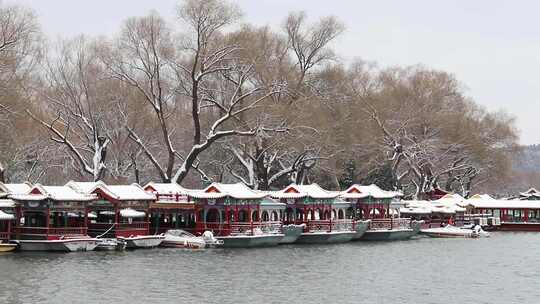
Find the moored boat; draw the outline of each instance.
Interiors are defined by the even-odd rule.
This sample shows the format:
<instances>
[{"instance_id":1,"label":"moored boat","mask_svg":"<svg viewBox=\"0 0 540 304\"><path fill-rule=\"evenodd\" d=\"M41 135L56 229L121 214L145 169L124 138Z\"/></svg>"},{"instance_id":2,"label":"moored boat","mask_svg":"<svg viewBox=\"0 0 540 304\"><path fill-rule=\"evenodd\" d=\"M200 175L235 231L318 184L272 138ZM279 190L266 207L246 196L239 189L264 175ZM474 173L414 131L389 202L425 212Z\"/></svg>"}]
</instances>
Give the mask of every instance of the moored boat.
<instances>
[{"instance_id":1,"label":"moored boat","mask_svg":"<svg viewBox=\"0 0 540 304\"><path fill-rule=\"evenodd\" d=\"M206 243L203 237L197 237L192 234L180 229L175 229L173 230L169 230L165 233L165 237L163 241L159 246L165 247L182 248L199 249L206 248Z\"/></svg>"},{"instance_id":2,"label":"moored boat","mask_svg":"<svg viewBox=\"0 0 540 304\"><path fill-rule=\"evenodd\" d=\"M350 212L346 211L350 209L350 203L337 199L338 193L325 190L316 184L304 185L291 184L287 187L279 191L271 192L271 196L278 199L287 206L283 219L286 227L293 225L298 226L303 225L303 231L295 242L305 244L318 244L347 242L353 239L357 235ZM358 233L362 233L362 227L360 227Z\"/></svg>"},{"instance_id":3,"label":"moored boat","mask_svg":"<svg viewBox=\"0 0 540 304\"><path fill-rule=\"evenodd\" d=\"M450 225L446 225L445 227L421 229L420 233L426 235L430 237L439 238L468 238L489 237L489 233L482 230L482 228L478 225L472 228L463 228L457 227Z\"/></svg>"},{"instance_id":4,"label":"moored boat","mask_svg":"<svg viewBox=\"0 0 540 304\"><path fill-rule=\"evenodd\" d=\"M18 240L13 242L17 242L21 251L46 251L67 252L90 251L94 250L98 244L98 239L94 238L86 237L76 238L78 237L70 237L68 238L63 238L44 240Z\"/></svg>"},{"instance_id":5,"label":"moored boat","mask_svg":"<svg viewBox=\"0 0 540 304\"><path fill-rule=\"evenodd\" d=\"M18 245L17 243L0 243L0 252L8 252L15 251L17 249Z\"/></svg>"},{"instance_id":6,"label":"moored boat","mask_svg":"<svg viewBox=\"0 0 540 304\"><path fill-rule=\"evenodd\" d=\"M139 235L135 236L129 236L125 237L121 236L117 238L126 242L126 249L140 249L153 248L157 247L162 243L165 238L165 235Z\"/></svg>"},{"instance_id":7,"label":"moored boat","mask_svg":"<svg viewBox=\"0 0 540 304\"><path fill-rule=\"evenodd\" d=\"M87 236L87 226L88 216L86 212L86 204L97 197L91 195L81 194L66 186L43 186L37 183L26 194L18 194L9 196L17 202L18 207L16 225L12 233L21 251L56 251L63 252L86 251L94 250L97 245L97 239Z\"/></svg>"},{"instance_id":8,"label":"moored boat","mask_svg":"<svg viewBox=\"0 0 540 304\"><path fill-rule=\"evenodd\" d=\"M255 191L240 183L232 184L213 183L203 190L193 190L188 192L189 197L195 201L196 233L201 234L206 231L214 233L216 239L223 241L223 247L242 247L246 248L276 246L284 237L280 215L286 205L267 197L267 193Z\"/></svg>"},{"instance_id":9,"label":"moored boat","mask_svg":"<svg viewBox=\"0 0 540 304\"><path fill-rule=\"evenodd\" d=\"M99 238L98 240L98 244L95 250L102 251L121 251L126 249L126 242L123 240L115 238Z\"/></svg>"}]
</instances>

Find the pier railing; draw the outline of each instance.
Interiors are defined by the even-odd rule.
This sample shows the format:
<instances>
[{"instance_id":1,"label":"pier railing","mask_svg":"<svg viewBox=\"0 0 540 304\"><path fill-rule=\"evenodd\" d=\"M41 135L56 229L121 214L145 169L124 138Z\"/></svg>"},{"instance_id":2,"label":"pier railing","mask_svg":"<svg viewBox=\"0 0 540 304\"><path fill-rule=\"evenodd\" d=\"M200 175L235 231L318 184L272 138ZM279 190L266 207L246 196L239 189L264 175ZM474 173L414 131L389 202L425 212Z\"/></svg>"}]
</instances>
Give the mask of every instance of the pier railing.
<instances>
[{"instance_id":1,"label":"pier railing","mask_svg":"<svg viewBox=\"0 0 540 304\"><path fill-rule=\"evenodd\" d=\"M382 230L403 229L411 229L411 220L408 218L386 218L384 219L371 219L369 226L369 230Z\"/></svg>"}]
</instances>

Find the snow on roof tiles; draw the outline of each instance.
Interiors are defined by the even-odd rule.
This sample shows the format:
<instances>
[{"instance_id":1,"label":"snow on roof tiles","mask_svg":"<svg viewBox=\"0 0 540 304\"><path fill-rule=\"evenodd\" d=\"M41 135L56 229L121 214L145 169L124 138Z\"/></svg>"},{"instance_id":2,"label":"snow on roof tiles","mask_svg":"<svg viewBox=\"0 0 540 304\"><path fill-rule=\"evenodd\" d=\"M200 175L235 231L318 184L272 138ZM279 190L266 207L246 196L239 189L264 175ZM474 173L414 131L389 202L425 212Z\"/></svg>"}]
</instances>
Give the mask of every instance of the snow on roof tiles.
<instances>
[{"instance_id":1,"label":"snow on roof tiles","mask_svg":"<svg viewBox=\"0 0 540 304\"><path fill-rule=\"evenodd\" d=\"M15 184L2 184L8 194L25 194L31 189L31 185L28 183L17 183Z\"/></svg>"},{"instance_id":2,"label":"snow on roof tiles","mask_svg":"<svg viewBox=\"0 0 540 304\"><path fill-rule=\"evenodd\" d=\"M155 200L155 195L147 192L139 185L134 183L130 185L107 185L101 181L95 182L77 182L71 181L66 185L71 188L81 193L87 193L85 194L93 193L99 189L108 195L117 200Z\"/></svg>"},{"instance_id":3,"label":"snow on roof tiles","mask_svg":"<svg viewBox=\"0 0 540 304\"><path fill-rule=\"evenodd\" d=\"M198 198L218 198L227 196L238 199L259 199L264 198L268 194L261 192L255 191L248 187L242 183L229 184L217 183L213 183L201 191L199 190L193 190L189 192L190 196Z\"/></svg>"},{"instance_id":4,"label":"snow on roof tiles","mask_svg":"<svg viewBox=\"0 0 540 304\"><path fill-rule=\"evenodd\" d=\"M275 198L286 198L284 199L293 198L298 198L309 197L317 199L327 199L336 198L338 195L338 193L328 191L322 188L318 184L315 183L307 185L302 185L292 184L281 190L270 193L271 196Z\"/></svg>"},{"instance_id":5,"label":"snow on roof tiles","mask_svg":"<svg viewBox=\"0 0 540 304\"><path fill-rule=\"evenodd\" d=\"M381 188L374 184L368 185L367 186L363 185L354 184L340 194L340 197L345 198L362 198L371 197L379 199L392 198L400 197L402 194L398 192L382 190Z\"/></svg>"},{"instance_id":6,"label":"snow on roof tiles","mask_svg":"<svg viewBox=\"0 0 540 304\"><path fill-rule=\"evenodd\" d=\"M189 190L175 183L157 183L151 182L149 183L142 188L146 190L150 187L155 190L158 194L181 194L183 195L188 194Z\"/></svg>"},{"instance_id":7,"label":"snow on roof tiles","mask_svg":"<svg viewBox=\"0 0 540 304\"><path fill-rule=\"evenodd\" d=\"M57 201L91 201L97 198L93 195L85 194L78 192L71 188L66 186L44 186L40 184L37 184L32 187L24 194L18 194L10 195L10 197L16 200L40 200L49 199Z\"/></svg>"}]
</instances>

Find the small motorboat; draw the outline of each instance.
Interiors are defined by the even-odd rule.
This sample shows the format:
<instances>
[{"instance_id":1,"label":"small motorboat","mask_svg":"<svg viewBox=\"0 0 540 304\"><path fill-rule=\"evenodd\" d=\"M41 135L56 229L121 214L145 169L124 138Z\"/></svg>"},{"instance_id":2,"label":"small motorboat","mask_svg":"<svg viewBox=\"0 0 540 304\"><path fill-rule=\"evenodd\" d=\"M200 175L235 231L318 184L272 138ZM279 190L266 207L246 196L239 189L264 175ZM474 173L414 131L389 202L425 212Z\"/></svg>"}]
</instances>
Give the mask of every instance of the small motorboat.
<instances>
[{"instance_id":1,"label":"small motorboat","mask_svg":"<svg viewBox=\"0 0 540 304\"><path fill-rule=\"evenodd\" d=\"M126 242L126 248L130 249L143 248L153 248L158 246L162 243L165 238L164 234L157 235L140 235L134 236L132 235L128 237L118 237L118 239Z\"/></svg>"},{"instance_id":2,"label":"small motorboat","mask_svg":"<svg viewBox=\"0 0 540 304\"><path fill-rule=\"evenodd\" d=\"M420 229L421 234L424 234L430 237L441 238L472 238L485 237L489 237L489 233L484 231L479 225L477 225L471 229L472 228L461 228L450 225L446 225L445 227L436 228Z\"/></svg>"},{"instance_id":3,"label":"small motorboat","mask_svg":"<svg viewBox=\"0 0 540 304\"><path fill-rule=\"evenodd\" d=\"M160 246L164 247L181 248L199 249L206 248L206 240L202 237L198 237L186 231L178 229L168 230L165 234L165 238Z\"/></svg>"},{"instance_id":4,"label":"small motorboat","mask_svg":"<svg viewBox=\"0 0 540 304\"><path fill-rule=\"evenodd\" d=\"M205 242L205 247L208 248L214 248L222 246L224 243L223 241L218 239L214 237L214 234L210 231L206 230L202 235L202 237Z\"/></svg>"},{"instance_id":5,"label":"small motorboat","mask_svg":"<svg viewBox=\"0 0 540 304\"><path fill-rule=\"evenodd\" d=\"M98 244L95 250L102 251L120 251L125 250L126 246L126 241L121 239L113 238L101 238L99 239L98 240Z\"/></svg>"},{"instance_id":6,"label":"small motorboat","mask_svg":"<svg viewBox=\"0 0 540 304\"><path fill-rule=\"evenodd\" d=\"M17 249L18 245L17 243L0 243L0 252L8 252L15 251Z\"/></svg>"}]
</instances>

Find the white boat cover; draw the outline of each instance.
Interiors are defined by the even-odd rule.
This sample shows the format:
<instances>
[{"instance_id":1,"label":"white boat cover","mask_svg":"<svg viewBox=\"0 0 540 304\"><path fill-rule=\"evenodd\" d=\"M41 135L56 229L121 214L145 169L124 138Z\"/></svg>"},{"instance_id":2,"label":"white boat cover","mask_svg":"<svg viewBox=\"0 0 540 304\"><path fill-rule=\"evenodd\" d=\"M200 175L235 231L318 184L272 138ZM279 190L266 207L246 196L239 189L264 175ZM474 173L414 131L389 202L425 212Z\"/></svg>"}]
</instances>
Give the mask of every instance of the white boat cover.
<instances>
[{"instance_id":1,"label":"white boat cover","mask_svg":"<svg viewBox=\"0 0 540 304\"><path fill-rule=\"evenodd\" d=\"M15 219L15 216L11 214L9 214L1 210L0 211L0 220L11 220Z\"/></svg>"},{"instance_id":2,"label":"white boat cover","mask_svg":"<svg viewBox=\"0 0 540 304\"><path fill-rule=\"evenodd\" d=\"M146 216L146 213L129 208L125 208L125 209L120 210L120 214L122 217L131 218L141 218Z\"/></svg>"}]
</instances>

